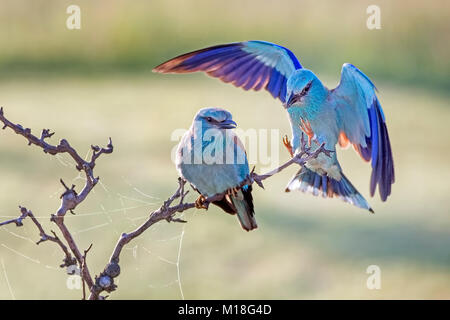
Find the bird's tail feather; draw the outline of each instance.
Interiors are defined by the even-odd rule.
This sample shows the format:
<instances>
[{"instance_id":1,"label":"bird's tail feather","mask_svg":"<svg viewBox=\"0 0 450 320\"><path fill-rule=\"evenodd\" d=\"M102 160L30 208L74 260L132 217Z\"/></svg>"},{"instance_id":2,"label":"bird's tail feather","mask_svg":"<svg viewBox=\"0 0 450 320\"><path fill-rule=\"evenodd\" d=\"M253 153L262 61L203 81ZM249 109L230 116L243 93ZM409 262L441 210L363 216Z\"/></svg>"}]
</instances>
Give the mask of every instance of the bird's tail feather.
<instances>
[{"instance_id":1,"label":"bird's tail feather","mask_svg":"<svg viewBox=\"0 0 450 320\"><path fill-rule=\"evenodd\" d=\"M365 199L356 189L346 177L342 174L342 178L338 181L326 175L321 175L303 166L290 181L285 191L288 192L292 190L299 190L306 193L310 193L316 196L320 195L331 198L335 196L346 202L350 203L360 208L366 209L373 213L373 210Z\"/></svg>"},{"instance_id":2,"label":"bird's tail feather","mask_svg":"<svg viewBox=\"0 0 450 320\"><path fill-rule=\"evenodd\" d=\"M239 190L236 196L232 196L231 199L233 204L236 209L237 216L241 225L244 230L249 231L257 228L257 224L255 218L253 200L251 192L252 190L251 184L250 186L245 186Z\"/></svg>"}]
</instances>

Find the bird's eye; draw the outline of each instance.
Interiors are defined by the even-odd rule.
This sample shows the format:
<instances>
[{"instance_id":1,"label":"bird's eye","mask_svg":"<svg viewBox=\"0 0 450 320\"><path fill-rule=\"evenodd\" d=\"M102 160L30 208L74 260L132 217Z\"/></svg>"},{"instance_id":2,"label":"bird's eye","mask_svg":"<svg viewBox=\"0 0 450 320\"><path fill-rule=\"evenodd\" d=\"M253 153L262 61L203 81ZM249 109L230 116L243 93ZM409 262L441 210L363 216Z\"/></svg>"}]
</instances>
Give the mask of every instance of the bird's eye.
<instances>
[{"instance_id":1,"label":"bird's eye","mask_svg":"<svg viewBox=\"0 0 450 320\"><path fill-rule=\"evenodd\" d=\"M311 83L312 82L308 83L304 90L306 91L304 92L308 92L311 87Z\"/></svg>"},{"instance_id":2,"label":"bird's eye","mask_svg":"<svg viewBox=\"0 0 450 320\"><path fill-rule=\"evenodd\" d=\"M210 121L211 123L212 119L211 117L207 117L206 119L209 123Z\"/></svg>"}]
</instances>

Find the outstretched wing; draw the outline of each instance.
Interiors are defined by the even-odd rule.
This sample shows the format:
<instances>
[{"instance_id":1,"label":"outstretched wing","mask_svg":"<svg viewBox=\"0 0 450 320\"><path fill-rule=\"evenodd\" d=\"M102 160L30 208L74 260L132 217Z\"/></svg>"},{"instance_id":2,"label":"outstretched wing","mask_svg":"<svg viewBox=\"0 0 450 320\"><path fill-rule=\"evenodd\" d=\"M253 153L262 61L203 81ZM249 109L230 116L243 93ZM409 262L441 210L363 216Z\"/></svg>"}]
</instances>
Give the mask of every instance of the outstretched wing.
<instances>
[{"instance_id":1,"label":"outstretched wing","mask_svg":"<svg viewBox=\"0 0 450 320\"><path fill-rule=\"evenodd\" d=\"M243 42L219 45L210 47L181 55L170 60L160 65L153 69L154 72L165 73L188 73L200 71L204 71L209 75L220 79L225 82L232 82L236 87L241 87L245 90L253 89L258 90L264 88L271 93L274 98L279 98L284 104L286 93L286 85L288 77L297 69L303 68L293 53L286 48L272 43L261 41L248 41Z\"/></svg>"},{"instance_id":2,"label":"outstretched wing","mask_svg":"<svg viewBox=\"0 0 450 320\"><path fill-rule=\"evenodd\" d=\"M342 68L340 84L332 91L333 99L336 103L336 111L341 132L339 138L339 143L343 146L349 142L352 143L355 149L366 162L371 160L372 170L370 189L371 194L373 197L377 184L382 201L385 201L391 193L391 186L395 181L393 159L390 142L385 119L383 111L376 95L376 89L374 85L367 76L362 73L358 68L350 64L344 64Z\"/></svg>"}]
</instances>

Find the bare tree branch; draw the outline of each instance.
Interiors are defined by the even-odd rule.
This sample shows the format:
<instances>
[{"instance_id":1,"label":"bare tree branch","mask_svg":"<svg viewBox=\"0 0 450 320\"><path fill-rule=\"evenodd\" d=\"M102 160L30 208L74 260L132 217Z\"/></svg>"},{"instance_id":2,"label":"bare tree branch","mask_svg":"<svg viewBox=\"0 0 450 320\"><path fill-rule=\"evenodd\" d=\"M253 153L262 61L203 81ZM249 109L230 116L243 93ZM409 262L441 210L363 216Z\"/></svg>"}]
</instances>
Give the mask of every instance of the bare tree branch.
<instances>
[{"instance_id":1,"label":"bare tree branch","mask_svg":"<svg viewBox=\"0 0 450 320\"><path fill-rule=\"evenodd\" d=\"M68 153L76 163L76 170L85 172L86 182L79 194L75 189L75 185L68 187L61 178L60 181L65 190L61 196L61 203L56 213L51 215L51 221L57 225L64 238L66 244L57 237L56 233L52 231L53 236L48 235L30 210L20 207L21 215L17 218L0 223L1 226L13 223L18 227L23 225L23 221L26 217L30 217L38 229L41 237L37 244L48 240L58 244L66 256L61 267L78 264L81 270L80 274L83 282L83 299L86 299L86 284L90 292L89 299L105 299L106 297L99 295L103 292L113 292L117 287L114 283L114 278L118 277L121 269L119 265L121 252L126 245L156 223L163 220L170 222L186 223L186 221L175 216L177 214L196 207L195 202L185 203L184 200L189 191L185 191L185 180L178 178L178 187L172 196L167 199L157 210L151 212L147 220L135 230L129 233L123 233L116 244L108 263L102 272L93 280L88 269L86 258L92 244L82 255L73 237L64 222L65 213L72 212L84 200L99 181L99 177L95 177L93 171L97 159L103 154L109 154L113 152L113 145L110 137L106 148L92 145L92 155L89 161L83 159L67 140L61 139L58 145L50 145L44 140L53 136L49 129L44 129L39 138L31 133L30 129L13 123L4 117L3 108L0 108L0 121L4 124L3 129L10 127L17 134L27 139L29 146L33 144L43 149L44 152L53 155L64 153ZM248 184L256 183L263 188L262 181L294 164L304 165L308 160L315 158L321 153L330 156L331 151L326 150L323 144L313 152L306 144L304 137L302 135L300 151L289 160L277 168L261 175L256 174L253 169L249 176L236 188L238 189ZM204 202L204 208L208 209L210 203L222 199L228 191L206 198ZM172 204L177 200L177 204Z\"/></svg>"},{"instance_id":2,"label":"bare tree branch","mask_svg":"<svg viewBox=\"0 0 450 320\"><path fill-rule=\"evenodd\" d=\"M84 253L82 261L81 273L83 273L85 268L86 268L86 261L87 255L91 248L92 248L93 244L92 244L87 248L89 249L84 250ZM84 279L85 278L82 278L83 294L83 300L86 300L86 285Z\"/></svg>"},{"instance_id":3,"label":"bare tree branch","mask_svg":"<svg viewBox=\"0 0 450 320\"><path fill-rule=\"evenodd\" d=\"M293 156L290 160L278 167L264 174L260 175L254 173L254 167L251 174L253 181L257 183L261 188L264 188L262 181L285 169L294 163L296 163L302 166L307 162L312 159L316 158L322 153L331 158L331 153L334 151L327 150L325 147L325 143L322 143L315 151L311 152L311 148L307 146L307 143L302 132L300 151Z\"/></svg>"},{"instance_id":4,"label":"bare tree branch","mask_svg":"<svg viewBox=\"0 0 450 320\"><path fill-rule=\"evenodd\" d=\"M41 148L46 153L53 155L64 153L68 153L76 163L76 170L85 172L86 180L85 184L80 193L75 190L75 184L70 188L60 179L66 191L61 195L61 204L55 215L51 215L51 221L57 225L81 270L81 276L88 286L90 291L94 283L87 266L84 262L84 257L81 253L74 239L64 222L64 217L68 210L72 212L79 204L85 200L87 196L99 181L99 177L95 177L93 170L96 164L96 160L103 154L109 154L113 152L113 145L110 137L106 148L101 148L98 146L91 146L92 154L90 161L84 160L66 139L61 139L58 145L51 145L44 140L51 137L55 134L51 133L49 129L43 129L39 138L31 133L31 129L27 128L23 128L20 124L15 124L8 120L4 115L3 108L0 108L0 120L3 124L3 129L10 128L17 134L22 136L28 140L28 145L35 145ZM37 220L30 211L24 209L21 216L19 218L5 222L0 225L15 222L19 227L26 216L30 216L40 231L41 239L38 243L46 240L50 240L58 243L65 253L67 262L73 264L73 259L66 247L56 235L52 237L46 234Z\"/></svg>"},{"instance_id":5,"label":"bare tree branch","mask_svg":"<svg viewBox=\"0 0 450 320\"><path fill-rule=\"evenodd\" d=\"M95 299L103 291L110 292L114 291L117 287L114 283L114 278L120 274L120 267L119 265L120 255L124 246L144 232L155 223L164 220L168 222L187 222L173 216L189 209L195 208L195 203L184 203L184 199L188 192L183 190L186 183L183 179L179 178L178 181L179 186L172 196L164 202L160 208L150 213L149 217L143 224L133 231L129 233L123 233L119 239L107 264L103 272L96 278L96 282L91 293L90 299ZM248 178L244 180L238 188L255 182L264 189L262 181L272 176L290 166L294 164L304 165L308 161L317 157L321 152L330 157L331 151L325 149L324 143L312 153L305 140L302 134L301 143L301 150L285 163L267 173L260 175L256 174L253 169ZM205 204L206 210L210 203L222 199L227 192L224 192L207 198L206 197ZM178 204L171 206L176 199L180 199Z\"/></svg>"},{"instance_id":6,"label":"bare tree branch","mask_svg":"<svg viewBox=\"0 0 450 320\"><path fill-rule=\"evenodd\" d=\"M38 245L43 242L48 241L54 242L60 246L65 255L63 262L65 262L59 266L62 267L68 267L77 263L76 259L73 258L66 245L61 241L53 230L51 230L53 236L46 233L42 226L39 222L35 217L32 212L24 207L19 206L21 214L18 218L10 220L0 223L0 226L7 225L5 224L15 223L17 227L23 226L22 219L23 221L26 217L30 217L30 218L39 230L40 240L35 243Z\"/></svg>"}]
</instances>

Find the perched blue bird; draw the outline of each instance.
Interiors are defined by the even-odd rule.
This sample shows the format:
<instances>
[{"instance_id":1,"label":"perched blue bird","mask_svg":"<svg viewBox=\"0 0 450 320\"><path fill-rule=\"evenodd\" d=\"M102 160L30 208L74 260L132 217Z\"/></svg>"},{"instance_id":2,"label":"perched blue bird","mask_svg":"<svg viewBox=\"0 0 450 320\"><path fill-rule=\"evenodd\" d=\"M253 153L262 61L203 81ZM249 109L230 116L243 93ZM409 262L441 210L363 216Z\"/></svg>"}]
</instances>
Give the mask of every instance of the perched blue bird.
<instances>
[{"instance_id":1,"label":"perched blue bird","mask_svg":"<svg viewBox=\"0 0 450 320\"><path fill-rule=\"evenodd\" d=\"M236 124L233 120L230 112L219 108L206 108L198 111L189 130L183 136L178 146L176 157L176 165L181 177L190 183L201 195L196 202L196 208L204 207L205 198L219 194L224 193L223 199L212 202L228 213L237 215L242 228L248 231L257 228L254 212L251 184L247 183L250 172L248 163L244 148L240 140L231 129L235 128Z\"/></svg>"},{"instance_id":2,"label":"perched blue bird","mask_svg":"<svg viewBox=\"0 0 450 320\"><path fill-rule=\"evenodd\" d=\"M377 186L381 198L384 202L391 193L391 186L394 182L394 163L384 114L375 92L376 88L367 76L352 64L343 64L340 84L334 89L328 90L312 71L303 68L292 52L288 49L272 43L261 41L248 41L214 46L178 56L156 67L153 71L163 73L185 73L204 71L209 75L231 83L246 90L259 90L264 88L271 93L274 98L280 99L289 115L292 131L292 144L286 137L284 143L292 155L299 150L302 135L308 136L308 141L311 147L317 147L323 143L328 150L334 151L337 143L343 148L351 144L365 161L371 161L372 169L370 185L370 192L373 197ZM367 202L344 175L334 152L331 157L321 154L316 158L306 163L288 184L286 191L297 190L327 197L336 196L359 207L373 211Z\"/></svg>"}]
</instances>

